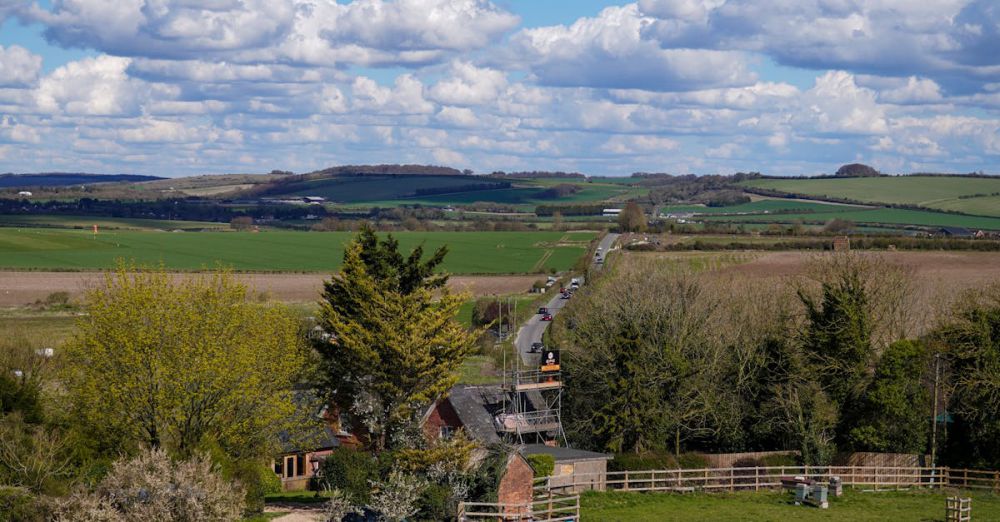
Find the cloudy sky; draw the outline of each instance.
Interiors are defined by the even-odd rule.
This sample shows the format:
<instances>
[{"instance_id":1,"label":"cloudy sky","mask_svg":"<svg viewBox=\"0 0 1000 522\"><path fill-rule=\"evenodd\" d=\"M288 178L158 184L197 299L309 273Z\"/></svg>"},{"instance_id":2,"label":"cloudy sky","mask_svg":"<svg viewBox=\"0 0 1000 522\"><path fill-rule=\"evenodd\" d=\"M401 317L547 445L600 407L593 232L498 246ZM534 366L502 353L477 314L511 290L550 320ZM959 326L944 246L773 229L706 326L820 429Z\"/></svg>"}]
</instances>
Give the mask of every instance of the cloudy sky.
<instances>
[{"instance_id":1,"label":"cloudy sky","mask_svg":"<svg viewBox=\"0 0 1000 522\"><path fill-rule=\"evenodd\" d=\"M862 161L885 171L1000 172L1000 0L642 0L632 3L592 0L43 0L0 0L0 172L66 171L123 172L173 176L199 173L305 171L345 163L432 163L476 170L574 170L593 174L626 175L632 172L715 173L756 170L777 176L830 172L843 162Z\"/></svg>"}]
</instances>

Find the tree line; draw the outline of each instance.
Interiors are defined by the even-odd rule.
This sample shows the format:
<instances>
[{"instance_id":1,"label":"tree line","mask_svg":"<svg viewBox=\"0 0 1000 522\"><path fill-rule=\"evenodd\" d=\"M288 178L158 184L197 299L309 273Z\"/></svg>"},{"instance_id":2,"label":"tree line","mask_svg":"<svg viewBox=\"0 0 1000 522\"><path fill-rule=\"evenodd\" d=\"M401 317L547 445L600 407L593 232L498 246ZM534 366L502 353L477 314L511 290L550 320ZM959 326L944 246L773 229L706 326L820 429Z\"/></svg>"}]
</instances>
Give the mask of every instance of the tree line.
<instances>
[{"instance_id":1,"label":"tree line","mask_svg":"<svg viewBox=\"0 0 1000 522\"><path fill-rule=\"evenodd\" d=\"M1000 365L1000 284L965 292L943 316L927 318L926 310L912 306L912 274L872 255L839 253L817 257L803 278L781 282L739 279L629 256L582 292L572 307L558 318L553 335L562 348L566 387L564 419L571 441L582 447L618 453L798 450L805 464L830 464L840 452L931 453L932 417L936 416L938 464L1000 469ZM934 328L919 334L916 325L930 320ZM937 376L939 403L931 404Z\"/></svg>"}]
</instances>

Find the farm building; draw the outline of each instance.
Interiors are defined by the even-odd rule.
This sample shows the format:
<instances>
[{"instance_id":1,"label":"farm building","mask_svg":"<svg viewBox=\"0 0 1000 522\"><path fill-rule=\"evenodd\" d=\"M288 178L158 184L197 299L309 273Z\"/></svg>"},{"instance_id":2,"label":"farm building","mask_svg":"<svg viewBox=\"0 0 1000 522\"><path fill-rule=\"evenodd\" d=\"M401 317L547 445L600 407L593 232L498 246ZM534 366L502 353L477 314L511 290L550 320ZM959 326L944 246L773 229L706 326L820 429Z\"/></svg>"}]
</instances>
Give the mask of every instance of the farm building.
<instances>
[{"instance_id":1,"label":"farm building","mask_svg":"<svg viewBox=\"0 0 1000 522\"><path fill-rule=\"evenodd\" d=\"M962 227L943 227L938 230L939 235L946 237L953 238L972 238L976 235L972 231L966 228Z\"/></svg>"},{"instance_id":2,"label":"farm building","mask_svg":"<svg viewBox=\"0 0 1000 522\"><path fill-rule=\"evenodd\" d=\"M525 446L520 450L526 456L542 454L551 455L556 461L550 484L553 488L571 484L575 484L573 492L588 490L604 491L606 484L607 462L613 457L607 454L569 448L535 444Z\"/></svg>"},{"instance_id":3,"label":"farm building","mask_svg":"<svg viewBox=\"0 0 1000 522\"><path fill-rule=\"evenodd\" d=\"M602 215L606 217L616 217L620 215L623 209L617 208L606 208L602 210Z\"/></svg>"}]
</instances>

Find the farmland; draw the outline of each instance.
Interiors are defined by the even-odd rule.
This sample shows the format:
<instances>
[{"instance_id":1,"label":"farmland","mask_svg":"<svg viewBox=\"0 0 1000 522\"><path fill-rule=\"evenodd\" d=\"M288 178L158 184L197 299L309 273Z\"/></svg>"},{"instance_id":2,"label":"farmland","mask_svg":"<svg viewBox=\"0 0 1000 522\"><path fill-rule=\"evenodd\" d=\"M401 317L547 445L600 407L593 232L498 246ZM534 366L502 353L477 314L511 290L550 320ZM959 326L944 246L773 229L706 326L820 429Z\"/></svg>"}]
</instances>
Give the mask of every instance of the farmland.
<instances>
[{"instance_id":1,"label":"farmland","mask_svg":"<svg viewBox=\"0 0 1000 522\"><path fill-rule=\"evenodd\" d=\"M707 216L699 218L708 221L773 223L788 223L798 220L804 222L822 223L834 219L850 220L856 223L923 226L928 227L942 227L947 226L991 230L1000 230L1000 218L974 216L926 211L886 208L864 209L844 206L835 211L804 213L762 214L742 215Z\"/></svg>"},{"instance_id":2,"label":"farmland","mask_svg":"<svg viewBox=\"0 0 1000 522\"><path fill-rule=\"evenodd\" d=\"M139 264L160 265L173 270L200 270L220 264L238 271L271 271L332 272L340 266L344 245L353 235L348 232L313 232L267 231L258 233L216 232L179 232L109 231L94 236L88 230L18 229L0 229L0 268L12 269L71 270L106 269L114 266L117 259L133 260ZM404 252L423 244L426 253L446 244L450 252L442 268L455 274L501 274L536 273L568 269L584 253L588 242L596 236L592 232L576 233L548 232L527 233L509 232L401 232L396 235Z\"/></svg>"},{"instance_id":3,"label":"farmland","mask_svg":"<svg viewBox=\"0 0 1000 522\"><path fill-rule=\"evenodd\" d=\"M40 227L77 228L91 230L95 224L101 229L167 230L229 229L228 223L148 219L61 215L0 215L0 226L7 227Z\"/></svg>"},{"instance_id":4,"label":"farmland","mask_svg":"<svg viewBox=\"0 0 1000 522\"><path fill-rule=\"evenodd\" d=\"M864 492L847 491L844 497L832 499L828 509L822 510L813 507L793 506L790 494L774 493L702 494L686 495L654 493L585 493L582 498L581 518L590 521L617 521L621 520L654 521L710 520L717 521L804 521L847 520L858 521L943 520L946 493L926 491L868 493ZM985 494L973 496L973 512L976 520L1000 520L1000 497Z\"/></svg>"},{"instance_id":5,"label":"farmland","mask_svg":"<svg viewBox=\"0 0 1000 522\"><path fill-rule=\"evenodd\" d=\"M746 181L744 186L824 198L835 198L874 203L917 205L928 208L957 211L974 214L1000 217L1000 206L995 195L1000 192L1000 177L989 178L942 176L901 176L897 177L796 179L777 179L771 178Z\"/></svg>"}]
</instances>

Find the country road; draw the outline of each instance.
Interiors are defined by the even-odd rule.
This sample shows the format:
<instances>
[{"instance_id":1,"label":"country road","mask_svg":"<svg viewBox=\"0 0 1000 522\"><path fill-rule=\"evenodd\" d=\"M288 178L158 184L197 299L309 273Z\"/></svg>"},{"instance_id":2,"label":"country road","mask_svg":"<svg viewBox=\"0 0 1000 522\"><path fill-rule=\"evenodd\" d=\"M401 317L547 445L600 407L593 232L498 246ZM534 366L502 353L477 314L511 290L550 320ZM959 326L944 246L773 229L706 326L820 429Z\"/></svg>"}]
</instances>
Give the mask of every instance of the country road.
<instances>
[{"instance_id":1,"label":"country road","mask_svg":"<svg viewBox=\"0 0 1000 522\"><path fill-rule=\"evenodd\" d=\"M540 354L529 353L532 343L541 342L545 331L550 322L541 321L541 315L533 314L519 330L515 341L515 345L522 360L529 368L536 367ZM609 233L603 237L599 244L602 259L620 235ZM562 299L558 294L546 305L553 316L557 314L569 300ZM603 265L596 264L597 257L593 261L595 268L600 269Z\"/></svg>"}]
</instances>

